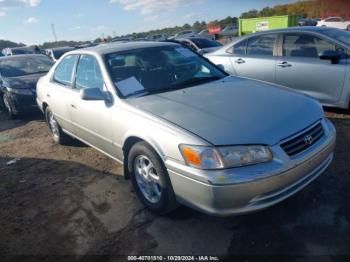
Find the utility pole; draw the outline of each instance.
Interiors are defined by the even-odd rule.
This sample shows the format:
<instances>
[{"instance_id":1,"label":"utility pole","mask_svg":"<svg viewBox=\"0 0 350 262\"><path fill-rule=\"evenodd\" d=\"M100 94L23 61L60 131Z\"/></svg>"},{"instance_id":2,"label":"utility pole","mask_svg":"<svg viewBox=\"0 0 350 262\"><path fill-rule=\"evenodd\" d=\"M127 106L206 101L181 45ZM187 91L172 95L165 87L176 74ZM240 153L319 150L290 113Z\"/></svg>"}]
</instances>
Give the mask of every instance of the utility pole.
<instances>
[{"instance_id":1,"label":"utility pole","mask_svg":"<svg viewBox=\"0 0 350 262\"><path fill-rule=\"evenodd\" d=\"M53 24L51 24L52 32L56 43L58 41L56 32L55 27L55 25Z\"/></svg>"}]
</instances>

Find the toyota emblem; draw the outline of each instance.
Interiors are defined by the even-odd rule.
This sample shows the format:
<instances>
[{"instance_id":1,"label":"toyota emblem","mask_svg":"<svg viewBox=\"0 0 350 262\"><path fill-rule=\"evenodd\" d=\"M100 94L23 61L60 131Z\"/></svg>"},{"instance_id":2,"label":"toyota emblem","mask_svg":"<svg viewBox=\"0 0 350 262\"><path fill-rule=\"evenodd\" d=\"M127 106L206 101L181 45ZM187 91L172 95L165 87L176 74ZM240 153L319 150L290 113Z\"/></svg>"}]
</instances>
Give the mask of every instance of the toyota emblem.
<instances>
[{"instance_id":1,"label":"toyota emblem","mask_svg":"<svg viewBox=\"0 0 350 262\"><path fill-rule=\"evenodd\" d=\"M313 142L313 137L310 135L308 135L304 137L304 141L305 145L311 145Z\"/></svg>"}]
</instances>

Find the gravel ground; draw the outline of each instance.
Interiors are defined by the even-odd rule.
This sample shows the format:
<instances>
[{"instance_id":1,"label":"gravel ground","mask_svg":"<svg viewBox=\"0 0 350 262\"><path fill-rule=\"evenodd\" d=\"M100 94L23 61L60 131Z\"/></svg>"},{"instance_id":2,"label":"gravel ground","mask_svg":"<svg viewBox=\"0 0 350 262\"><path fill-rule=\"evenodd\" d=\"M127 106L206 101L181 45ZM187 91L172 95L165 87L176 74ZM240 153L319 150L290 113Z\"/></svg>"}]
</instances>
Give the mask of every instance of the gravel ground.
<instances>
[{"instance_id":1,"label":"gravel ground","mask_svg":"<svg viewBox=\"0 0 350 262\"><path fill-rule=\"evenodd\" d=\"M350 157L349 153L350 141L350 116L344 112L334 111L328 113L338 132L335 160L323 175L302 191L291 198L269 209L252 214L227 218L220 218L208 216L185 207L180 208L169 216L158 216L145 209L136 197L129 182L123 179L121 166L98 152L78 142L71 146L60 146L53 144L47 128L40 115L10 122L0 113L0 255L7 257L13 255L79 255L82 261L89 255L103 255L107 260L115 255L201 255L206 254L223 256L228 255L292 255L296 262L300 257L321 256L319 261L332 261L333 256L347 255L350 260Z\"/></svg>"}]
</instances>

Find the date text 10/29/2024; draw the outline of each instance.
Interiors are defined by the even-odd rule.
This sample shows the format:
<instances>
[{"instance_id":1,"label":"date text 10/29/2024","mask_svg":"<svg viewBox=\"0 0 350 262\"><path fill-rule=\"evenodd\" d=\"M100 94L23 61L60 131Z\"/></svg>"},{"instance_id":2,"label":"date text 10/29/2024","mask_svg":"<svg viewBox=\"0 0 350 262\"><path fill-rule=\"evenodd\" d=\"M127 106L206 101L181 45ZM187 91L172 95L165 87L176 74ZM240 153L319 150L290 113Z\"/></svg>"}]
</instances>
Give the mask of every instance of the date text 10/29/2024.
<instances>
[{"instance_id":1,"label":"date text 10/29/2024","mask_svg":"<svg viewBox=\"0 0 350 262\"><path fill-rule=\"evenodd\" d=\"M128 261L220 261L220 258L216 256L207 256L203 255L205 256L129 256L127 257Z\"/></svg>"}]
</instances>

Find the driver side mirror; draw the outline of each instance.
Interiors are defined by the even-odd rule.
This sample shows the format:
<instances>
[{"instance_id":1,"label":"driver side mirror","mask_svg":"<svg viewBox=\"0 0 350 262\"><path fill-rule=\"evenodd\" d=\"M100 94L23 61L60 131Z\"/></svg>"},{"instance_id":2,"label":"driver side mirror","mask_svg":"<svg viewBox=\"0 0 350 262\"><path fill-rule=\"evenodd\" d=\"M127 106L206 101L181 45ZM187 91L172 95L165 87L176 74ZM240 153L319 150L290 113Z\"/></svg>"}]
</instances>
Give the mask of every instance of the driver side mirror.
<instances>
[{"instance_id":1,"label":"driver side mirror","mask_svg":"<svg viewBox=\"0 0 350 262\"><path fill-rule=\"evenodd\" d=\"M337 51L329 50L325 50L320 53L319 56L321 60L331 60L332 64L337 64L341 58L341 54Z\"/></svg>"},{"instance_id":2,"label":"driver side mirror","mask_svg":"<svg viewBox=\"0 0 350 262\"><path fill-rule=\"evenodd\" d=\"M88 89L84 89L80 90L80 96L82 100L91 101L103 101L108 100L107 97L108 95L99 88L86 88Z\"/></svg>"}]
</instances>

